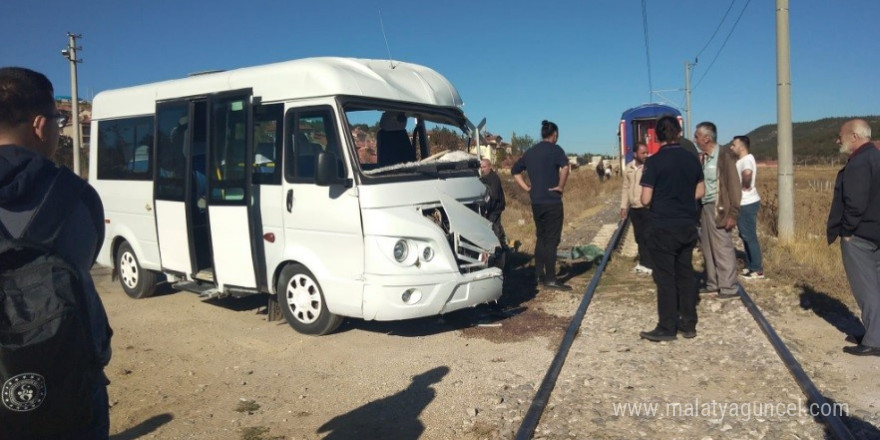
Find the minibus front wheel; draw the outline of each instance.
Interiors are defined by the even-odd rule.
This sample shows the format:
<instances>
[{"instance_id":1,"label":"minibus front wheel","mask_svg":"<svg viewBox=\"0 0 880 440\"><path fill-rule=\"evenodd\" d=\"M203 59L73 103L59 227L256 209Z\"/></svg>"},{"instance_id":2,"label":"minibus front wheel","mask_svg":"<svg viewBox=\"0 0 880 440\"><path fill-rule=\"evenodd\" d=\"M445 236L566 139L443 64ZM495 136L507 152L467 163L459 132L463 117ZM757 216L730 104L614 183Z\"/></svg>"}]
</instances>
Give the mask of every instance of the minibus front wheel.
<instances>
[{"instance_id":1,"label":"minibus front wheel","mask_svg":"<svg viewBox=\"0 0 880 440\"><path fill-rule=\"evenodd\" d=\"M152 271L143 269L140 265L138 259L131 246L126 240L120 244L116 254L116 268L118 272L121 286L128 296L135 299L139 299L151 297L155 293L156 287L156 273Z\"/></svg>"},{"instance_id":2,"label":"minibus front wheel","mask_svg":"<svg viewBox=\"0 0 880 440\"><path fill-rule=\"evenodd\" d=\"M300 333L314 335L324 335L332 332L338 328L343 318L330 312L328 308L320 285L312 273L302 265L294 263L285 267L280 274L277 286L278 301L284 316L290 326Z\"/></svg>"}]
</instances>

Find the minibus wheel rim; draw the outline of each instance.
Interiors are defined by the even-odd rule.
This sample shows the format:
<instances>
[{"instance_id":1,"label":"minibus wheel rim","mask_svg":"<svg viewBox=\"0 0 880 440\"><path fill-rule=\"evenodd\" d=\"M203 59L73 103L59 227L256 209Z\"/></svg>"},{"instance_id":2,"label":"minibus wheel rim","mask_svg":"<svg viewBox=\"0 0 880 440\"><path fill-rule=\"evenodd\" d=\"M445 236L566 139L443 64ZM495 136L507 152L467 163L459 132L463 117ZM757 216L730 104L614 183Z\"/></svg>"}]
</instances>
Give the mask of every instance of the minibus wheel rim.
<instances>
[{"instance_id":1,"label":"minibus wheel rim","mask_svg":"<svg viewBox=\"0 0 880 440\"><path fill-rule=\"evenodd\" d=\"M306 324L310 324L316 321L321 315L322 301L320 290L315 282L311 278L304 274L296 274L291 279L287 286L286 295L288 306L296 320Z\"/></svg>"},{"instance_id":2,"label":"minibus wheel rim","mask_svg":"<svg viewBox=\"0 0 880 440\"><path fill-rule=\"evenodd\" d=\"M131 289L135 289L138 285L138 266L133 254L129 252L123 252L123 253L120 259L120 276L124 284Z\"/></svg>"}]
</instances>

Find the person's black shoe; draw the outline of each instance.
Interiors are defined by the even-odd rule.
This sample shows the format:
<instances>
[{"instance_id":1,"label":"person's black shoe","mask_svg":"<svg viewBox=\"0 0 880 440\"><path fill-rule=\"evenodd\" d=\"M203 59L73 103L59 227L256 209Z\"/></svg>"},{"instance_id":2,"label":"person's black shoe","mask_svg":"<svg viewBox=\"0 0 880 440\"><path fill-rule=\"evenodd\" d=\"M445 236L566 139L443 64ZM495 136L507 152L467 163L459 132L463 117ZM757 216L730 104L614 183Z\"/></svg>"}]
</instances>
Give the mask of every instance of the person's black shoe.
<instances>
[{"instance_id":1,"label":"person's black shoe","mask_svg":"<svg viewBox=\"0 0 880 440\"><path fill-rule=\"evenodd\" d=\"M678 334L681 334L683 338L689 339L693 338L697 336L697 333L695 329L693 330L688 330L678 329Z\"/></svg>"},{"instance_id":2,"label":"person's black shoe","mask_svg":"<svg viewBox=\"0 0 880 440\"><path fill-rule=\"evenodd\" d=\"M845 342L860 345L862 341L863 337L863 335L855 336L857 335L847 335L845 339Z\"/></svg>"},{"instance_id":3,"label":"person's black shoe","mask_svg":"<svg viewBox=\"0 0 880 440\"><path fill-rule=\"evenodd\" d=\"M702 287L698 289L698 294L712 294L717 293L720 291L718 290L711 290L706 287Z\"/></svg>"},{"instance_id":4,"label":"person's black shoe","mask_svg":"<svg viewBox=\"0 0 880 440\"><path fill-rule=\"evenodd\" d=\"M728 299L740 298L740 296L738 292L732 293L724 293L719 291L716 298L725 300Z\"/></svg>"},{"instance_id":5,"label":"person's black shoe","mask_svg":"<svg viewBox=\"0 0 880 440\"><path fill-rule=\"evenodd\" d=\"M554 280L555 281L547 281L543 283L544 286L551 289L557 290L568 291L572 290L572 287Z\"/></svg>"},{"instance_id":6,"label":"person's black shoe","mask_svg":"<svg viewBox=\"0 0 880 440\"><path fill-rule=\"evenodd\" d=\"M665 341L671 341L677 339L676 334L667 332L663 330L658 327L651 331L647 332L640 332L639 334L641 338L646 339L650 341L656 342Z\"/></svg>"},{"instance_id":7,"label":"person's black shoe","mask_svg":"<svg viewBox=\"0 0 880 440\"><path fill-rule=\"evenodd\" d=\"M843 348L843 352L854 355L859 356L880 356L880 348L863 345L862 344L852 347L848 346Z\"/></svg>"}]
</instances>

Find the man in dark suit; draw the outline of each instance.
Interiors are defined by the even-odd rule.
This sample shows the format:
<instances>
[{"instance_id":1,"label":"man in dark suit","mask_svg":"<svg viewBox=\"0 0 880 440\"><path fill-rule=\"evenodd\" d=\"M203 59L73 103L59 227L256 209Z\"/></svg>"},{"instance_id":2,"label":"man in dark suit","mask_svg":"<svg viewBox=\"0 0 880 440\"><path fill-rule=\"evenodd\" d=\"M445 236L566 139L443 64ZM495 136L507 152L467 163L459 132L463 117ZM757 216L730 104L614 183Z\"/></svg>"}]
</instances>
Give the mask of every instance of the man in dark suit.
<instances>
[{"instance_id":1,"label":"man in dark suit","mask_svg":"<svg viewBox=\"0 0 880 440\"><path fill-rule=\"evenodd\" d=\"M843 263L852 292L861 310L861 318L866 330L864 336L850 335L846 339L859 345L843 347L843 351L850 354L864 356L880 356L880 152L871 141L871 128L863 119L854 119L847 122L841 127L837 141L841 152L849 155L847 162L837 175L832 203L827 223L827 238L830 245L840 236Z\"/></svg>"}]
</instances>

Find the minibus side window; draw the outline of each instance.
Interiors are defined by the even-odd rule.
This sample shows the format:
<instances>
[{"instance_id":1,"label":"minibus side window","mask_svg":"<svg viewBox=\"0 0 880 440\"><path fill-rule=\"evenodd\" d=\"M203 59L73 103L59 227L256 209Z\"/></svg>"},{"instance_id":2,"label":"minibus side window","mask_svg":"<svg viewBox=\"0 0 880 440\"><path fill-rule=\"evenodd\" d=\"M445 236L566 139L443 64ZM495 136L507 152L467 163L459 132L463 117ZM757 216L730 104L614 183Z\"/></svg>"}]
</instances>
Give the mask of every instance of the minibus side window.
<instances>
[{"instance_id":1,"label":"minibus side window","mask_svg":"<svg viewBox=\"0 0 880 440\"><path fill-rule=\"evenodd\" d=\"M153 117L146 116L97 122L98 126L98 135L97 152L98 162L97 179L102 180L137 180L146 181L152 179L151 153L153 144Z\"/></svg>"},{"instance_id":2,"label":"minibus side window","mask_svg":"<svg viewBox=\"0 0 880 440\"><path fill-rule=\"evenodd\" d=\"M189 122L188 118L189 110L189 102L179 102L163 105L157 109L157 157L156 198L164 200L184 201L186 179L188 175L186 167L187 162L184 153L184 147L188 140Z\"/></svg>"},{"instance_id":3,"label":"minibus side window","mask_svg":"<svg viewBox=\"0 0 880 440\"><path fill-rule=\"evenodd\" d=\"M257 184L281 184L281 166L280 162L283 140L283 104L269 104L267 105L255 105L254 110L254 163L253 182Z\"/></svg>"},{"instance_id":4,"label":"minibus side window","mask_svg":"<svg viewBox=\"0 0 880 440\"><path fill-rule=\"evenodd\" d=\"M285 176L288 181L305 182L314 182L317 154L323 151L328 151L334 153L337 159L339 174L342 178L346 175L339 143L331 111L327 110L292 111L288 112L287 121L288 130L287 135L287 149L285 168Z\"/></svg>"}]
</instances>

